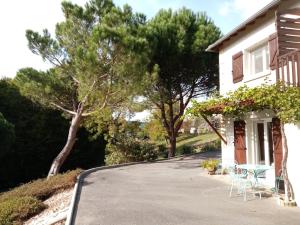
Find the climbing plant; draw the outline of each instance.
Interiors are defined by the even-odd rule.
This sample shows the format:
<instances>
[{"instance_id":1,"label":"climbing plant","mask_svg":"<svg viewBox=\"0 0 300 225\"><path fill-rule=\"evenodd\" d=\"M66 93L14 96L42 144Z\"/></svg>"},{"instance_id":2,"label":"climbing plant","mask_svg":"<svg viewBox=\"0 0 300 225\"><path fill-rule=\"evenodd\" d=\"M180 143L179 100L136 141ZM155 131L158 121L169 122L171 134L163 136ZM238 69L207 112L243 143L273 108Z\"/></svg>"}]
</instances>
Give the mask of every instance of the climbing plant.
<instances>
[{"instance_id":1,"label":"climbing plant","mask_svg":"<svg viewBox=\"0 0 300 225\"><path fill-rule=\"evenodd\" d=\"M281 122L281 128L283 148L282 170L285 186L285 201L287 202L294 199L293 189L288 177L287 168L288 147L285 133L284 124L289 123L295 123L300 122L300 88L296 87L290 87L284 86L281 82L273 85L264 85L252 88L245 86L243 86L232 92L230 92L225 96L217 96L203 102L199 102L193 101L191 107L187 109L187 114L198 117L201 116L210 116L216 114L221 114L228 117L239 119L243 118L248 112L267 110L272 110Z\"/></svg>"}]
</instances>

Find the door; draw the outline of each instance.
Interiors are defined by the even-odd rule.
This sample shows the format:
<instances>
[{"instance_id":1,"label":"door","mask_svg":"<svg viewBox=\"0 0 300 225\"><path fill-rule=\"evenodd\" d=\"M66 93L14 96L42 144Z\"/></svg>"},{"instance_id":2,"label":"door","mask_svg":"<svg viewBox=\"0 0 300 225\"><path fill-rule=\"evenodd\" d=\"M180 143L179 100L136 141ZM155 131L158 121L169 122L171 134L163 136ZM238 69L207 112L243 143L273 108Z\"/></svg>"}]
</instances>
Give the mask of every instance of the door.
<instances>
[{"instance_id":1,"label":"door","mask_svg":"<svg viewBox=\"0 0 300 225\"><path fill-rule=\"evenodd\" d=\"M234 141L235 157L235 161L239 164L245 164L247 160L246 159L246 150L245 131L245 122L243 121L234 121Z\"/></svg>"}]
</instances>

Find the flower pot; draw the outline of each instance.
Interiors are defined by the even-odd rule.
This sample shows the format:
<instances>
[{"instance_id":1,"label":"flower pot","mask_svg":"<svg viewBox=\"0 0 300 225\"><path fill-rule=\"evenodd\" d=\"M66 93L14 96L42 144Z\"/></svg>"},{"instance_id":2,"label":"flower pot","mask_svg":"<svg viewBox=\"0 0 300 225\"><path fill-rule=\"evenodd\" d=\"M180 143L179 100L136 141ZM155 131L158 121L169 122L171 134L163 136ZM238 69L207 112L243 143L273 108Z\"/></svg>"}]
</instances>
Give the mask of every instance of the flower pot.
<instances>
[{"instance_id":1,"label":"flower pot","mask_svg":"<svg viewBox=\"0 0 300 225\"><path fill-rule=\"evenodd\" d=\"M213 175L215 175L216 169L208 169L208 174Z\"/></svg>"},{"instance_id":2,"label":"flower pot","mask_svg":"<svg viewBox=\"0 0 300 225\"><path fill-rule=\"evenodd\" d=\"M294 201L290 201L286 202L283 197L278 197L277 202L278 205L281 206L289 207L293 207L297 206L296 202L293 200Z\"/></svg>"}]
</instances>

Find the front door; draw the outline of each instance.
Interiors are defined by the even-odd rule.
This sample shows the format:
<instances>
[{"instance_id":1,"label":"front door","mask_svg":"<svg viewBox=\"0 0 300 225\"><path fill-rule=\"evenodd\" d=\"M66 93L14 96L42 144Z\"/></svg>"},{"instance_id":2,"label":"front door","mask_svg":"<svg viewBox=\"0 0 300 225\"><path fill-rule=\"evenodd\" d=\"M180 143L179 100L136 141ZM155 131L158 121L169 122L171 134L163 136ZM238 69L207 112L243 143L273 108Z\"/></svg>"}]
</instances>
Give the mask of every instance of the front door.
<instances>
[{"instance_id":1,"label":"front door","mask_svg":"<svg viewBox=\"0 0 300 225\"><path fill-rule=\"evenodd\" d=\"M245 164L247 160L246 157L246 151L245 132L245 121L234 121L234 138L235 156L235 161L239 164Z\"/></svg>"}]
</instances>

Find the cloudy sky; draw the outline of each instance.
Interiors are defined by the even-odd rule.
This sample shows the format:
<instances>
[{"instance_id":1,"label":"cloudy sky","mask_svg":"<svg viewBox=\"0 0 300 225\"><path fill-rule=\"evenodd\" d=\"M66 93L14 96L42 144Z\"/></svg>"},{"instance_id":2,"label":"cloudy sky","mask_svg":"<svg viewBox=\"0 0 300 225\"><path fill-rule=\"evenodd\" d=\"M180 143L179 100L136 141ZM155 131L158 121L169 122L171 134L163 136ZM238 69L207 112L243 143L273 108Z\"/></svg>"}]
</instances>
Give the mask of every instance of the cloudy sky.
<instances>
[{"instance_id":1,"label":"cloudy sky","mask_svg":"<svg viewBox=\"0 0 300 225\"><path fill-rule=\"evenodd\" d=\"M30 29L41 32L43 28L47 28L52 34L56 23L63 20L63 16L61 11L60 0L3 0L0 4L0 27L1 31L0 42L0 77L13 77L18 69L25 67L32 67L38 69L44 70L49 67L40 57L32 54L27 46L27 42L25 38L25 30ZM272 0L209 0L211 1L203 0L115 0L114 2L120 6L126 3L132 6L134 11L145 13L149 19L161 8L168 8L177 9L184 6L195 11L206 11L209 16L214 20L217 26L219 26L224 34L232 29L252 14ZM86 0L72 0L72 2L82 5L85 4Z\"/></svg>"}]
</instances>

